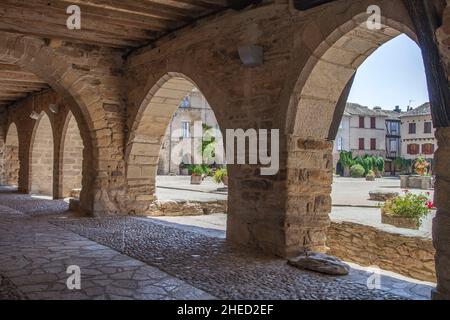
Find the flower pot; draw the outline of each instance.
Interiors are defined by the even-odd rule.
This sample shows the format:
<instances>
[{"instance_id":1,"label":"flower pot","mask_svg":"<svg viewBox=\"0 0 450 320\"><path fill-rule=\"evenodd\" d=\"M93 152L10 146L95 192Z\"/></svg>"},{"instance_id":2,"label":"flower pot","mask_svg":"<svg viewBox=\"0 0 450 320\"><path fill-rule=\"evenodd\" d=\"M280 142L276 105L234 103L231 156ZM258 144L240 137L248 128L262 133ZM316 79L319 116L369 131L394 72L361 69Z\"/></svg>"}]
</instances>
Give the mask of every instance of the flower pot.
<instances>
[{"instance_id":1,"label":"flower pot","mask_svg":"<svg viewBox=\"0 0 450 320\"><path fill-rule=\"evenodd\" d=\"M415 219L407 217L402 217L386 213L384 210L381 210L381 220L383 224L387 224L392 225L399 228L405 228L410 229L417 230L419 229L419 225L417 223Z\"/></svg>"},{"instance_id":2,"label":"flower pot","mask_svg":"<svg viewBox=\"0 0 450 320\"><path fill-rule=\"evenodd\" d=\"M224 176L222 180L223 184L226 186L228 186L228 176Z\"/></svg>"},{"instance_id":3,"label":"flower pot","mask_svg":"<svg viewBox=\"0 0 450 320\"><path fill-rule=\"evenodd\" d=\"M201 184L201 183L203 179L201 175L191 175L191 179L190 183L193 184L197 185Z\"/></svg>"},{"instance_id":4,"label":"flower pot","mask_svg":"<svg viewBox=\"0 0 450 320\"><path fill-rule=\"evenodd\" d=\"M375 181L375 176L366 176L365 180L366 178L366 181Z\"/></svg>"}]
</instances>

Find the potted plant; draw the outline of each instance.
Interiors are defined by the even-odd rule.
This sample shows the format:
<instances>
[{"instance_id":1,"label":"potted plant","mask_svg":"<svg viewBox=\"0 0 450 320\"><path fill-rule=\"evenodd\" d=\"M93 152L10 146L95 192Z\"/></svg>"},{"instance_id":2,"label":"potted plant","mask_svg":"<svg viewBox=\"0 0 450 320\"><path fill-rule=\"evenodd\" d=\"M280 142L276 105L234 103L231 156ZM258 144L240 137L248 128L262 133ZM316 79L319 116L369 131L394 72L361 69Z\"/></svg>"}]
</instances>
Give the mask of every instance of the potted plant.
<instances>
[{"instance_id":1,"label":"potted plant","mask_svg":"<svg viewBox=\"0 0 450 320\"><path fill-rule=\"evenodd\" d=\"M343 176L346 177L350 176L350 169L355 163L355 161L353 159L352 152L341 151L340 153L340 157L339 161L341 165L343 168Z\"/></svg>"},{"instance_id":2,"label":"potted plant","mask_svg":"<svg viewBox=\"0 0 450 320\"><path fill-rule=\"evenodd\" d=\"M422 194L414 194L405 190L404 195L398 196L390 200L387 200L381 207L381 211L382 223L390 224L400 228L419 229L422 223L423 218L429 214L434 206L430 198L430 193Z\"/></svg>"},{"instance_id":3,"label":"potted plant","mask_svg":"<svg viewBox=\"0 0 450 320\"><path fill-rule=\"evenodd\" d=\"M204 170L202 166L200 165L190 165L189 167L189 171L191 175L191 179L190 183L193 184L201 184L202 181L204 176Z\"/></svg>"},{"instance_id":4,"label":"potted plant","mask_svg":"<svg viewBox=\"0 0 450 320\"><path fill-rule=\"evenodd\" d=\"M426 158L420 157L415 161L414 165L414 169L417 175L418 174L420 176L424 176L428 173L428 169L430 165L431 164L424 159Z\"/></svg>"},{"instance_id":5,"label":"potted plant","mask_svg":"<svg viewBox=\"0 0 450 320\"><path fill-rule=\"evenodd\" d=\"M225 168L219 168L221 169L217 169L214 174L213 179L217 184L222 183L226 186L228 186L228 180L227 169Z\"/></svg>"},{"instance_id":6,"label":"potted plant","mask_svg":"<svg viewBox=\"0 0 450 320\"><path fill-rule=\"evenodd\" d=\"M366 181L375 181L375 176L376 178L375 172L373 170L369 170L369 171L366 176Z\"/></svg>"}]
</instances>

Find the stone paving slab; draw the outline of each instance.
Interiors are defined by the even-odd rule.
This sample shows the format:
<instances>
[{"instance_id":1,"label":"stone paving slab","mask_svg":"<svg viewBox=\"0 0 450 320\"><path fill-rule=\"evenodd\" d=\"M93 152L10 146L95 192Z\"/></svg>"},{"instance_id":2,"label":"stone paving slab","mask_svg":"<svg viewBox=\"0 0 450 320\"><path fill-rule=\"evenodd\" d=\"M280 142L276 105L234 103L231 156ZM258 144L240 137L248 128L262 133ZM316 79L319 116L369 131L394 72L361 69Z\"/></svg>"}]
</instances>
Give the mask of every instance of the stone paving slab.
<instances>
[{"instance_id":1,"label":"stone paving slab","mask_svg":"<svg viewBox=\"0 0 450 320\"><path fill-rule=\"evenodd\" d=\"M173 227L188 231L197 232L207 236L225 238L226 222L226 214L210 214L212 215L192 216L168 217L152 217L151 220L164 225ZM424 300L429 300L431 297L431 291L435 286L435 284L406 277L396 273L384 270L380 270L380 283L381 289L401 296L409 299ZM367 284L367 280L373 271L369 268L352 263L347 262L351 267L350 275L347 277L349 280L363 284Z\"/></svg>"},{"instance_id":2,"label":"stone paving slab","mask_svg":"<svg viewBox=\"0 0 450 320\"><path fill-rule=\"evenodd\" d=\"M184 282L156 268L78 235L48 223L47 219L37 216L19 215L17 211L1 205L0 213L0 299L215 299L215 297ZM66 285L67 278L71 275L65 272L70 265L78 265L81 269L81 290L69 290ZM7 200L0 197L0 202L4 204Z\"/></svg>"},{"instance_id":3,"label":"stone paving slab","mask_svg":"<svg viewBox=\"0 0 450 320\"><path fill-rule=\"evenodd\" d=\"M149 219L130 217L115 217L111 218L92 218L53 220L55 224L111 247L135 258L155 266L164 271L222 299L324 299L350 299L355 300L378 299L404 299L404 297L380 290L369 290L366 285L352 281L348 278L327 276L311 272L299 270L287 265L285 260L259 255L249 250L234 247L222 239L153 222Z\"/></svg>"}]
</instances>

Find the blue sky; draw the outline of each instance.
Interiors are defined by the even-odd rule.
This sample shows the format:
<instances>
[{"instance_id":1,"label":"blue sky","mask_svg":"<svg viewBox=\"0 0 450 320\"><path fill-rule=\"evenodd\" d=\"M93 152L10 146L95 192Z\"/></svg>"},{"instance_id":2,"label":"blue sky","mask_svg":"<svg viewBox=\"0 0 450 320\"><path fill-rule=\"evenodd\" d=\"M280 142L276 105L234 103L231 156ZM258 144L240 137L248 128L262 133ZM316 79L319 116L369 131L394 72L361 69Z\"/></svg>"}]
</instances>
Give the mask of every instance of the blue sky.
<instances>
[{"instance_id":1,"label":"blue sky","mask_svg":"<svg viewBox=\"0 0 450 320\"><path fill-rule=\"evenodd\" d=\"M356 76L348 101L372 107L376 106L380 106L386 109L392 109L398 104L404 111L412 99L411 106L415 107L429 101L428 93L425 74L421 52L416 43L411 40L408 36L402 34L383 45L370 56L360 67L357 72Z\"/></svg>"}]
</instances>

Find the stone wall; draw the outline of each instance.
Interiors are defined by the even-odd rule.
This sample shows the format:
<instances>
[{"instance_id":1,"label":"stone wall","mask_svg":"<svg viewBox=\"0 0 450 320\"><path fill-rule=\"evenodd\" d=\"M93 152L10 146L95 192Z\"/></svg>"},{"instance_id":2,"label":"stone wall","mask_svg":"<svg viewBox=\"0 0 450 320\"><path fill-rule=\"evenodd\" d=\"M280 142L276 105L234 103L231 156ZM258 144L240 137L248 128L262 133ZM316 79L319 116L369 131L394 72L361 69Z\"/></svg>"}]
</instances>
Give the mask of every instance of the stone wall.
<instances>
[{"instance_id":1,"label":"stone wall","mask_svg":"<svg viewBox=\"0 0 450 320\"><path fill-rule=\"evenodd\" d=\"M436 282L436 276L434 259L435 251L432 240L428 238L414 237L383 231L374 227L348 222L335 222L333 221L328 231L327 246L330 248L329 253L346 261L353 262L365 266L376 266L382 269L395 272L406 276L425 281Z\"/></svg>"},{"instance_id":2,"label":"stone wall","mask_svg":"<svg viewBox=\"0 0 450 320\"><path fill-rule=\"evenodd\" d=\"M19 159L19 139L17 130L16 126L13 122L9 127L6 138L3 151L4 166L3 169L4 180L4 184L12 186L18 186L20 164Z\"/></svg>"},{"instance_id":3,"label":"stone wall","mask_svg":"<svg viewBox=\"0 0 450 320\"><path fill-rule=\"evenodd\" d=\"M30 186L31 184L30 193L39 194L53 196L53 171L54 147L52 126L47 115L43 112L37 123L31 144L31 165Z\"/></svg>"},{"instance_id":4,"label":"stone wall","mask_svg":"<svg viewBox=\"0 0 450 320\"><path fill-rule=\"evenodd\" d=\"M6 184L5 161L4 148L6 136L7 126L7 109L2 107L0 107L0 185L5 184Z\"/></svg>"},{"instance_id":5,"label":"stone wall","mask_svg":"<svg viewBox=\"0 0 450 320\"><path fill-rule=\"evenodd\" d=\"M83 152L84 146L76 120L71 113L69 113L66 131L63 137L63 149L62 147L63 154L61 159L63 168L61 173L62 183L62 197L70 197L72 194L72 190L77 189L81 189L82 185L82 172Z\"/></svg>"}]
</instances>

